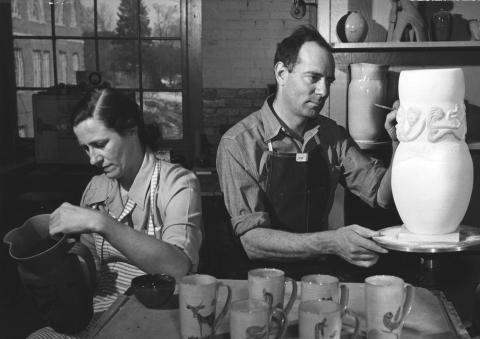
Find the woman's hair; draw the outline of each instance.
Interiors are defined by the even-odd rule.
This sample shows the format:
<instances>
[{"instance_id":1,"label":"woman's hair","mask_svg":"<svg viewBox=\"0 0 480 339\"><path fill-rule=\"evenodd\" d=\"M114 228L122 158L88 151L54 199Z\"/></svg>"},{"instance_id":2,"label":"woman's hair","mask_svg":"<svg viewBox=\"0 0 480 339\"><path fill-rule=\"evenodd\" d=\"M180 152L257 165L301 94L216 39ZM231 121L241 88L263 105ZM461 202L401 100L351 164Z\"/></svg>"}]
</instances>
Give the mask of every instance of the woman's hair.
<instances>
[{"instance_id":1,"label":"woman's hair","mask_svg":"<svg viewBox=\"0 0 480 339\"><path fill-rule=\"evenodd\" d=\"M144 123L142 111L135 101L125 94L119 91L109 88L98 88L90 91L85 95L75 107L71 116L71 124L73 128L80 123L90 118L95 118L103 122L106 127L115 131L120 135L124 135L133 128L137 127L139 139L143 146L148 146L155 150L160 138L159 132L157 128L147 128Z\"/></svg>"},{"instance_id":2,"label":"woman's hair","mask_svg":"<svg viewBox=\"0 0 480 339\"><path fill-rule=\"evenodd\" d=\"M320 34L315 27L308 25L302 25L295 29L290 36L284 39L278 44L274 59L274 66L278 62L283 62L289 71L292 72L293 68L297 62L298 54L304 43L311 41L316 42L321 47L332 53L332 48L324 38Z\"/></svg>"}]
</instances>

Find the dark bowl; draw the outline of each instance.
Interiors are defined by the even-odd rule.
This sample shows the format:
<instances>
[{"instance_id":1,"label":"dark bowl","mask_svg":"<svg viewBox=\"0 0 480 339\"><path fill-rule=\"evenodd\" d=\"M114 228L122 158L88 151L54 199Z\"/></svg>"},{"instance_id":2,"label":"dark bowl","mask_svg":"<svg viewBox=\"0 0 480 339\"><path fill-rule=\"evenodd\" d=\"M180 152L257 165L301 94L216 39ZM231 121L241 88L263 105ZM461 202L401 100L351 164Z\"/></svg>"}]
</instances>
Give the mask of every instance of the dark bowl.
<instances>
[{"instance_id":1,"label":"dark bowl","mask_svg":"<svg viewBox=\"0 0 480 339\"><path fill-rule=\"evenodd\" d=\"M133 278L131 284L134 294L141 303L148 308L157 308L167 303L170 298L174 293L176 282L174 278L166 274L146 274Z\"/></svg>"}]
</instances>

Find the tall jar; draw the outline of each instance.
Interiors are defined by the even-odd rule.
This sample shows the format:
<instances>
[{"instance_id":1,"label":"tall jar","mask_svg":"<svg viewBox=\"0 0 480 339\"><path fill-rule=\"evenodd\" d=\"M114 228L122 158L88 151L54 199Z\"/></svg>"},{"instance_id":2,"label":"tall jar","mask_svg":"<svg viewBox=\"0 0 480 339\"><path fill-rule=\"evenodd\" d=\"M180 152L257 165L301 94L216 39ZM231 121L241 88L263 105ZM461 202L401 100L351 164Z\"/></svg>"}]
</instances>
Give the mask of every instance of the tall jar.
<instances>
[{"instance_id":1,"label":"tall jar","mask_svg":"<svg viewBox=\"0 0 480 339\"><path fill-rule=\"evenodd\" d=\"M465 138L467 128L464 101L465 87L463 70L458 68L401 71L399 81L399 92L400 106L397 113L397 136L400 143L395 153L392 168L392 192L398 212L406 228L415 234L444 234L454 232L458 227L468 208L473 186L473 164Z\"/></svg>"},{"instance_id":2,"label":"tall jar","mask_svg":"<svg viewBox=\"0 0 480 339\"><path fill-rule=\"evenodd\" d=\"M379 141L384 134L384 125L386 114L384 109L374 106L374 104L385 105L387 92L387 74L388 66L386 65L363 63L350 64L351 76L351 80L348 89L348 126L349 132L353 139L360 142L372 142Z\"/></svg>"}]
</instances>

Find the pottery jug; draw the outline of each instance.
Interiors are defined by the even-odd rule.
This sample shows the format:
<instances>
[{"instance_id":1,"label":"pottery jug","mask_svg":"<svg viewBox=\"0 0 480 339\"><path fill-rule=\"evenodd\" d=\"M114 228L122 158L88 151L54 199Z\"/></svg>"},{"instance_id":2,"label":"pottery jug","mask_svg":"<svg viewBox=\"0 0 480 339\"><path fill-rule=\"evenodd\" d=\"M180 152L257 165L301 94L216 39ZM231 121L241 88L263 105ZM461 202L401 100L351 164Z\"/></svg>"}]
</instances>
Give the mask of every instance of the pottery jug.
<instances>
[{"instance_id":1,"label":"pottery jug","mask_svg":"<svg viewBox=\"0 0 480 339\"><path fill-rule=\"evenodd\" d=\"M450 40L452 28L452 17L449 11L441 10L432 15L432 30L433 40L438 41L446 41Z\"/></svg>"},{"instance_id":2,"label":"pottery jug","mask_svg":"<svg viewBox=\"0 0 480 339\"><path fill-rule=\"evenodd\" d=\"M72 238L63 235L57 239L51 238L49 232L49 214L41 214L28 219L23 225L8 232L3 239L5 243L9 245L9 254L18 264L19 277L26 289L31 295L46 323L58 331L64 333L74 333L83 329L89 322L93 314L93 290L96 272L93 256L86 246Z\"/></svg>"},{"instance_id":3,"label":"pottery jug","mask_svg":"<svg viewBox=\"0 0 480 339\"><path fill-rule=\"evenodd\" d=\"M397 113L397 135L400 143L395 153L392 166L392 192L398 212L406 228L411 232L418 234L444 234L453 232L457 229L467 210L473 187L473 164L469 150L465 141L466 125L464 98L465 88L463 71L459 67L450 69L433 69L401 71L399 81L399 92L400 106Z\"/></svg>"},{"instance_id":4,"label":"pottery jug","mask_svg":"<svg viewBox=\"0 0 480 339\"><path fill-rule=\"evenodd\" d=\"M364 63L350 64L351 72L351 80L348 89L348 127L350 135L354 140L362 142L372 142L380 140L384 134L384 125L386 114L384 109L374 106L374 104L386 105L386 100L387 72L388 66L386 65Z\"/></svg>"},{"instance_id":5,"label":"pottery jug","mask_svg":"<svg viewBox=\"0 0 480 339\"><path fill-rule=\"evenodd\" d=\"M345 27L345 37L348 42L363 42L365 39L368 32L368 26L366 21L362 15L357 11L352 11L346 16Z\"/></svg>"}]
</instances>

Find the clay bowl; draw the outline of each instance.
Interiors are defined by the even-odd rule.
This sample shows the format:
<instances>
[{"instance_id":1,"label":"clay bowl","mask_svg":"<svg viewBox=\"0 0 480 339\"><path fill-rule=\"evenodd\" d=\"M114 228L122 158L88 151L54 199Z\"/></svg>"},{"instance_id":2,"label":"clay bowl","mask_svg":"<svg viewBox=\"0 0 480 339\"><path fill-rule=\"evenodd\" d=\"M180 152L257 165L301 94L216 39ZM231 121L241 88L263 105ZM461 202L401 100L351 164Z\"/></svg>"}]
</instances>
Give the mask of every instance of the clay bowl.
<instances>
[{"instance_id":1,"label":"clay bowl","mask_svg":"<svg viewBox=\"0 0 480 339\"><path fill-rule=\"evenodd\" d=\"M170 298L174 293L176 282L174 278L166 274L146 274L133 278L131 284L134 294L141 303L148 308L157 308L167 303Z\"/></svg>"}]
</instances>

